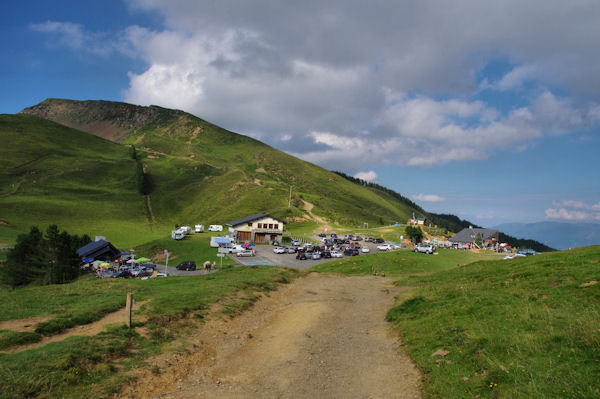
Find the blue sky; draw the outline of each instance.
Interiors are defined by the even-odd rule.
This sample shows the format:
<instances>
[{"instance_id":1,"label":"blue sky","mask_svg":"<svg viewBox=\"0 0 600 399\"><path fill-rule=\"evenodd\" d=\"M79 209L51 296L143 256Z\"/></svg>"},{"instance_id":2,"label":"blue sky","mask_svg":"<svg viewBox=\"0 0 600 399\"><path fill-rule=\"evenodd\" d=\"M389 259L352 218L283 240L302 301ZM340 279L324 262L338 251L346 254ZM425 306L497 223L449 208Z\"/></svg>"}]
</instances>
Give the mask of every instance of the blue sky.
<instances>
[{"instance_id":1,"label":"blue sky","mask_svg":"<svg viewBox=\"0 0 600 399\"><path fill-rule=\"evenodd\" d=\"M6 4L0 17L2 54L0 66L0 113L15 113L48 97L123 101L144 105L155 104L184 110L236 132L253 136L275 147L322 166L377 182L413 199L427 210L455 214L485 227L507 222L561 221L600 222L599 156L600 131L600 3L591 1L506 1L492 3L468 0L454 2L381 0L375 3L347 0L288 2L233 0L225 2L181 0L131 0L94 2L58 1L25 1Z\"/></svg>"}]
</instances>

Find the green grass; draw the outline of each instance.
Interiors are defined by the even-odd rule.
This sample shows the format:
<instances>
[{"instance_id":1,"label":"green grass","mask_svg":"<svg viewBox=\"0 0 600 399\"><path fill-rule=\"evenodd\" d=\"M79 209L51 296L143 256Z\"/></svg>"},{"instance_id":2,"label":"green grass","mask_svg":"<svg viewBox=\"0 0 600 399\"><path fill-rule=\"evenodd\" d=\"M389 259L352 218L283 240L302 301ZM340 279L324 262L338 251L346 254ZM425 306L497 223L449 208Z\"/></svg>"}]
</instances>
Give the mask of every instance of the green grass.
<instances>
[{"instance_id":1,"label":"green grass","mask_svg":"<svg viewBox=\"0 0 600 399\"><path fill-rule=\"evenodd\" d=\"M375 271L379 273L384 272L386 276L399 279L415 276L429 275L436 272L448 270L477 261L499 259L501 255L486 252L478 253L446 249L437 249L437 255L432 255L417 253L405 249L349 258L324 263L311 268L312 271L334 273L339 273L351 275L370 275Z\"/></svg>"},{"instance_id":2,"label":"green grass","mask_svg":"<svg viewBox=\"0 0 600 399\"><path fill-rule=\"evenodd\" d=\"M257 298L256 292L266 292L273 289L279 284L289 282L302 273L294 270L271 267L229 268L209 275L188 277L173 277L145 280L122 280L83 278L73 283L60 286L28 287L12 290L0 289L0 299L5 301L0 312L0 320L8 320L34 316L53 315L55 324L71 321L75 324L82 324L98 319L104 313L108 306L123 307L127 292L133 292L137 302L151 300L135 309L135 314L144 313L148 320L144 323L136 322L151 330L151 338L140 337L135 331L116 326L95 337L72 337L66 340L48 344L38 348L11 354L0 354L0 398L27 397L69 397L88 398L109 397L122 381L122 374L118 370L141 362L144 358L157 351L185 330L178 325L189 321L185 315L195 314L200 321L210 304L220 301L225 305L224 315L234 315L251 305ZM38 335L6 332L0 333L0 344L5 348L40 339ZM47 332L55 333L58 329ZM42 323L46 326L52 323Z\"/></svg>"},{"instance_id":3,"label":"green grass","mask_svg":"<svg viewBox=\"0 0 600 399\"><path fill-rule=\"evenodd\" d=\"M162 255L165 248L169 251L169 266L173 267L182 261L187 260L194 260L199 267L206 261L216 262L219 265L221 261L216 255L218 249L210 247L210 237L217 234L206 232L204 233L187 235L183 240L174 240L170 238L160 238L134 247L136 255L136 257L144 256L150 258L158 254ZM223 265L233 265L235 262L228 257L223 257Z\"/></svg>"},{"instance_id":4,"label":"green grass","mask_svg":"<svg viewBox=\"0 0 600 399\"><path fill-rule=\"evenodd\" d=\"M416 288L402 292L397 299L397 305L388 312L387 319L395 325L400 333L404 347L425 377L424 397L484 398L597 398L600 393L600 283L583 288L582 284L600 280L600 246L579 249L510 260L498 260L498 256L451 250L440 250L437 256L400 251L330 262L314 267L312 271L360 275L383 272L397 280L397 284ZM444 356L431 356L440 349L450 352Z\"/></svg>"},{"instance_id":5,"label":"green grass","mask_svg":"<svg viewBox=\"0 0 600 399\"><path fill-rule=\"evenodd\" d=\"M576 250L505 261L477 262L460 268L406 279L401 284L421 287L402 294L398 305L389 311L387 318L397 326L407 351L425 375L425 397L485 398L597 398L600 394L600 284L584 288L580 284L600 280L600 247L595 246ZM450 352L445 356L432 356L439 348Z\"/></svg>"}]
</instances>

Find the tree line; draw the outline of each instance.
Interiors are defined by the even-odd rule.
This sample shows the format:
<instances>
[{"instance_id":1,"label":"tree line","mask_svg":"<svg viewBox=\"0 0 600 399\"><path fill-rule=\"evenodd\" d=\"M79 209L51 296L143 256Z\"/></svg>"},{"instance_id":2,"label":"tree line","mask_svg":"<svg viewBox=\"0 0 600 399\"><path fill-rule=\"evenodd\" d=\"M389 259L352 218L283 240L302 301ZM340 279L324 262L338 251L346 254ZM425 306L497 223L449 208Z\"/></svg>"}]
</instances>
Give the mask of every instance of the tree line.
<instances>
[{"instance_id":1,"label":"tree line","mask_svg":"<svg viewBox=\"0 0 600 399\"><path fill-rule=\"evenodd\" d=\"M56 225L50 225L44 234L35 226L31 227L29 233L19 235L13 248L8 252L6 262L0 266L0 281L5 284L14 287L22 286L34 283L39 285L62 284L73 280L81 274L80 265L81 261L76 251L91 241L90 237L86 235L81 236L69 234L65 231L60 232Z\"/></svg>"}]
</instances>

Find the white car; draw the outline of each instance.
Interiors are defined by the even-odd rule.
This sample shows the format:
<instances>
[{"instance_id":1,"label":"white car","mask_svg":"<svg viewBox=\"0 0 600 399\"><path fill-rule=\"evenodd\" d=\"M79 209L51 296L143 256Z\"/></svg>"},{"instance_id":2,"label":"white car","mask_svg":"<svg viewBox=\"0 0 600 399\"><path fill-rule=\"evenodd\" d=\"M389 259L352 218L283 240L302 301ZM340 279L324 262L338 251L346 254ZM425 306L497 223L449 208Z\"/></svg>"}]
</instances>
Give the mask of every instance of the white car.
<instances>
[{"instance_id":1,"label":"white car","mask_svg":"<svg viewBox=\"0 0 600 399\"><path fill-rule=\"evenodd\" d=\"M377 249L381 251L385 251L393 249L391 248L393 247L389 244L383 244L378 246L377 245Z\"/></svg>"},{"instance_id":2,"label":"white car","mask_svg":"<svg viewBox=\"0 0 600 399\"><path fill-rule=\"evenodd\" d=\"M362 250L361 248L362 253L369 253L370 251L370 249L368 247L364 246L363 248L362 246Z\"/></svg>"},{"instance_id":3,"label":"white car","mask_svg":"<svg viewBox=\"0 0 600 399\"><path fill-rule=\"evenodd\" d=\"M419 244L414 247L414 252L424 253L429 254L433 254L435 251L435 246L434 246L431 244Z\"/></svg>"},{"instance_id":4,"label":"white car","mask_svg":"<svg viewBox=\"0 0 600 399\"><path fill-rule=\"evenodd\" d=\"M330 253L332 258L342 258L343 256L343 254L341 252L337 251L331 251Z\"/></svg>"},{"instance_id":5,"label":"white car","mask_svg":"<svg viewBox=\"0 0 600 399\"><path fill-rule=\"evenodd\" d=\"M239 257L250 257L255 256L254 251L252 250L245 250L237 252L236 256Z\"/></svg>"},{"instance_id":6,"label":"white car","mask_svg":"<svg viewBox=\"0 0 600 399\"><path fill-rule=\"evenodd\" d=\"M273 250L274 253L277 254L282 254L286 253L286 252L285 248L281 247L275 247Z\"/></svg>"}]
</instances>

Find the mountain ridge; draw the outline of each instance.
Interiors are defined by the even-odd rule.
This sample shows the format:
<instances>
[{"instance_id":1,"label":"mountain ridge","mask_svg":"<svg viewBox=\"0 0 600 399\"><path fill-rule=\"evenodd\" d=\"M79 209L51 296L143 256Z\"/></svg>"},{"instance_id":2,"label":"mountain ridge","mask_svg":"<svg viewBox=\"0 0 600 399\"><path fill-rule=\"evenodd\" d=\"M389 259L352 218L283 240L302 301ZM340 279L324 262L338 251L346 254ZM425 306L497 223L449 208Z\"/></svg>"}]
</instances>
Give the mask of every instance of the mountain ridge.
<instances>
[{"instance_id":1,"label":"mountain ridge","mask_svg":"<svg viewBox=\"0 0 600 399\"><path fill-rule=\"evenodd\" d=\"M305 201L314 204L313 213L334 223L359 226L368 221L369 225L390 224L408 220L414 212L417 217L426 217L442 227L454 232L472 223L451 215L429 213L405 197L382 186L369 187L343 174L329 171L277 150L255 139L229 131L183 111L153 106L144 106L100 100L81 101L49 98L38 104L24 109L17 115L39 118L107 140L122 148L135 147L141 163L154 182L155 190L143 200L142 214L152 209L152 218L146 218L150 235L155 235L154 229L166 230L175 224L190 223L194 220L209 223L222 223L254 213L267 212L287 220L308 220L309 216L304 207ZM37 126L34 119L20 122L35 126L40 135L46 127ZM69 157L76 159L77 155L70 152ZM35 151L29 147L21 152ZM46 187L47 192L52 192L52 188Z\"/></svg>"}]
</instances>

